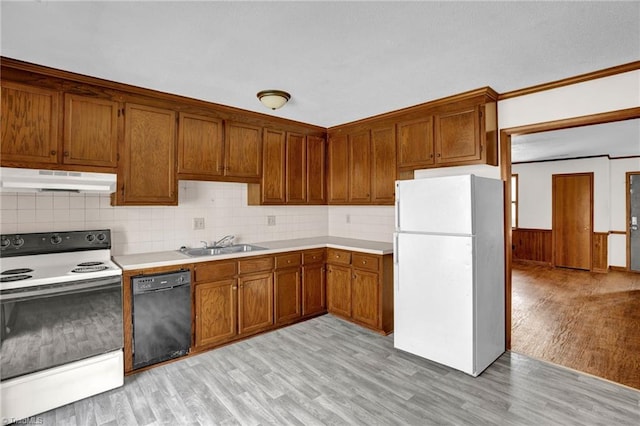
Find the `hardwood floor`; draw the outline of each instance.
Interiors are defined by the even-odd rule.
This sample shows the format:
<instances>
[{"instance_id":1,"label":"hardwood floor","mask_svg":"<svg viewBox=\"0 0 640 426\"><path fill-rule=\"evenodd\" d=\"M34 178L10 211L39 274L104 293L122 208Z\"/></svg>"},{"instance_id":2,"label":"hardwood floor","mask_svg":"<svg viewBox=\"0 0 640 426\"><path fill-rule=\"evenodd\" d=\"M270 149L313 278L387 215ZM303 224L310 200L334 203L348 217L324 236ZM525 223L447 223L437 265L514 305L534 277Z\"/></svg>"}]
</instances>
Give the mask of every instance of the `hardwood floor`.
<instances>
[{"instance_id":1,"label":"hardwood floor","mask_svg":"<svg viewBox=\"0 0 640 426\"><path fill-rule=\"evenodd\" d=\"M597 273L514 262L512 274L512 351L584 372L635 388L640 390L640 274L612 271L608 273Z\"/></svg>"},{"instance_id":2,"label":"hardwood floor","mask_svg":"<svg viewBox=\"0 0 640 426\"><path fill-rule=\"evenodd\" d=\"M36 418L44 425L287 425L586 425L635 424L640 417L640 392L600 379L514 353L506 352L481 375L476 378L393 348L393 335L383 336L330 315L320 317L130 376L125 379L125 386L42 414Z\"/></svg>"}]
</instances>

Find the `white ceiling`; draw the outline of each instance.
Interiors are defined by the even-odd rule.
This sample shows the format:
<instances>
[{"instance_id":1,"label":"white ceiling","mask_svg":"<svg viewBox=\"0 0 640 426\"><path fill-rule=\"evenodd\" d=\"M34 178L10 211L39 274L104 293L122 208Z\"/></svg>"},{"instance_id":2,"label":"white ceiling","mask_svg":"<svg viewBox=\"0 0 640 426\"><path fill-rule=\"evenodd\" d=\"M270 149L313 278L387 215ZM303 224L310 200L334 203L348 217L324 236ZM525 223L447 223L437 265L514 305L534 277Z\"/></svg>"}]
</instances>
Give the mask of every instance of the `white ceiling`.
<instances>
[{"instance_id":1,"label":"white ceiling","mask_svg":"<svg viewBox=\"0 0 640 426\"><path fill-rule=\"evenodd\" d=\"M489 85L501 93L640 60L640 2L338 2L210 2L1 2L1 52L3 56L108 79L328 127ZM261 106L254 94L269 87L289 91L293 99L281 109L273 112Z\"/></svg>"}]
</instances>

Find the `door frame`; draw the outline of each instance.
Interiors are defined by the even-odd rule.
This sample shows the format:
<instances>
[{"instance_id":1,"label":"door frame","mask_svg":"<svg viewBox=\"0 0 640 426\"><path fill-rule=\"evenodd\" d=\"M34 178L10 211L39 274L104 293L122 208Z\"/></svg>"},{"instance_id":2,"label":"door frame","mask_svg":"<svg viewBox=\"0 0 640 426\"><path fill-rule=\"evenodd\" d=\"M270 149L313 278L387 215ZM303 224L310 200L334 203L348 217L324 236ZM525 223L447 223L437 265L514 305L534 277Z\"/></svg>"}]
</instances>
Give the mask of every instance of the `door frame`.
<instances>
[{"instance_id":1,"label":"door frame","mask_svg":"<svg viewBox=\"0 0 640 426\"><path fill-rule=\"evenodd\" d=\"M507 350L511 349L512 307L511 299L512 293L512 239L511 216L511 175L512 169L511 158L512 136L524 135L533 133L599 124L640 118L640 107L625 109L565 119L500 129L500 158L501 178L504 183L504 217L505 261L505 341Z\"/></svg>"},{"instance_id":2,"label":"door frame","mask_svg":"<svg viewBox=\"0 0 640 426\"><path fill-rule=\"evenodd\" d=\"M593 245L594 223L594 172L585 172L583 173L566 173L552 174L552 264L555 268L557 265L557 256L556 245L557 241L556 210L556 200L555 196L556 192L556 179L568 176L588 176L589 178L590 199L589 214L589 224L588 265L589 263L588 271L593 271Z\"/></svg>"}]
</instances>

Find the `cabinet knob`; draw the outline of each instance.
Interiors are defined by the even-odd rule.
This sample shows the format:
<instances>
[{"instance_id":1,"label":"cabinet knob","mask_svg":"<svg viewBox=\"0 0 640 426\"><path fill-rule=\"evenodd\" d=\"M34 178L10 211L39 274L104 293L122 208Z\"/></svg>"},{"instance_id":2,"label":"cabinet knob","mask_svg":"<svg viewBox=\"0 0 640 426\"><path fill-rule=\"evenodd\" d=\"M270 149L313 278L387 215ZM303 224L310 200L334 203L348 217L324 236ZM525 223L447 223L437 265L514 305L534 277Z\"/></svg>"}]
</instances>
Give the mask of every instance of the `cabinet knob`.
<instances>
[{"instance_id":1,"label":"cabinet knob","mask_svg":"<svg viewBox=\"0 0 640 426\"><path fill-rule=\"evenodd\" d=\"M441 154L439 153L438 152L437 157L441 157Z\"/></svg>"},{"instance_id":2,"label":"cabinet knob","mask_svg":"<svg viewBox=\"0 0 640 426\"><path fill-rule=\"evenodd\" d=\"M65 157L69 157L70 153L69 155L69 151L65 151L64 154Z\"/></svg>"},{"instance_id":3,"label":"cabinet knob","mask_svg":"<svg viewBox=\"0 0 640 426\"><path fill-rule=\"evenodd\" d=\"M233 286L232 289L233 290L237 290L237 286Z\"/></svg>"},{"instance_id":4,"label":"cabinet knob","mask_svg":"<svg viewBox=\"0 0 640 426\"><path fill-rule=\"evenodd\" d=\"M50 154L52 155L56 155L57 153L57 151L55 150L51 150Z\"/></svg>"},{"instance_id":5,"label":"cabinet knob","mask_svg":"<svg viewBox=\"0 0 640 426\"><path fill-rule=\"evenodd\" d=\"M287 263L291 263L291 260L288 260Z\"/></svg>"},{"instance_id":6,"label":"cabinet knob","mask_svg":"<svg viewBox=\"0 0 640 426\"><path fill-rule=\"evenodd\" d=\"M365 259L364 261L363 259L362 264L366 264L367 263Z\"/></svg>"}]
</instances>

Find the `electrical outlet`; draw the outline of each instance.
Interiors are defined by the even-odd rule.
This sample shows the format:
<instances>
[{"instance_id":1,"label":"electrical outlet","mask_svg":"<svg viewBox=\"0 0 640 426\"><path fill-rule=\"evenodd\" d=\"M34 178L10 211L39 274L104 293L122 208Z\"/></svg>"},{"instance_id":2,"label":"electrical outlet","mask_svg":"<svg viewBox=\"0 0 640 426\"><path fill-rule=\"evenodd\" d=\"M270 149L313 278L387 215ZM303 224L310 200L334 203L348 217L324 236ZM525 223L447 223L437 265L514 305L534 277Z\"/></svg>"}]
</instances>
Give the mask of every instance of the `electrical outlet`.
<instances>
[{"instance_id":1,"label":"electrical outlet","mask_svg":"<svg viewBox=\"0 0 640 426\"><path fill-rule=\"evenodd\" d=\"M197 218L193 218L193 230L200 230L205 229L205 219L201 217Z\"/></svg>"},{"instance_id":2,"label":"electrical outlet","mask_svg":"<svg viewBox=\"0 0 640 426\"><path fill-rule=\"evenodd\" d=\"M347 214L346 217L346 223L350 224L351 223L351 219L350 214Z\"/></svg>"},{"instance_id":3,"label":"electrical outlet","mask_svg":"<svg viewBox=\"0 0 640 426\"><path fill-rule=\"evenodd\" d=\"M275 226L276 224L276 216L272 215L268 215L267 218L267 225L270 226Z\"/></svg>"}]
</instances>

